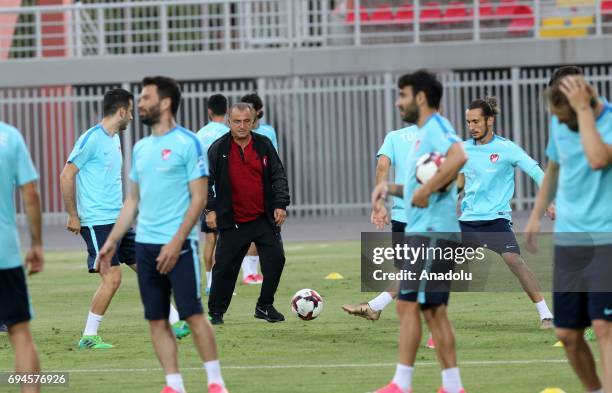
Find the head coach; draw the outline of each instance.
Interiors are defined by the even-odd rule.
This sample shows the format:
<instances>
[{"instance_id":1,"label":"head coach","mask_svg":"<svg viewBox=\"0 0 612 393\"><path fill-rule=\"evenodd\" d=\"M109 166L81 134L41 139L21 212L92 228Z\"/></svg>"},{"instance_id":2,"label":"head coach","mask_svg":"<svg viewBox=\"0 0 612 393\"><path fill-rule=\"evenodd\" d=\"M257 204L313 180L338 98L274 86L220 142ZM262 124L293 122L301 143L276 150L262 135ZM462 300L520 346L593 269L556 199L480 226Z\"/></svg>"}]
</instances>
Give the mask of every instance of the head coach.
<instances>
[{"instance_id":1,"label":"head coach","mask_svg":"<svg viewBox=\"0 0 612 393\"><path fill-rule=\"evenodd\" d=\"M216 250L212 284L209 300L209 314L212 324L223 324L223 315L228 309L242 261L248 250L250 243L254 242L261 257L261 267L264 278L259 298L255 308L255 317L270 322L281 322L285 317L273 307L274 297L284 268L285 258L280 229L286 218L286 208L290 202L289 190L285 169L272 143L267 137L251 132L256 114L252 106L246 103L237 103L230 108L228 119L230 131L213 143L208 151L209 167L209 198L205 213L207 225L218 230L219 234Z\"/></svg>"}]
</instances>

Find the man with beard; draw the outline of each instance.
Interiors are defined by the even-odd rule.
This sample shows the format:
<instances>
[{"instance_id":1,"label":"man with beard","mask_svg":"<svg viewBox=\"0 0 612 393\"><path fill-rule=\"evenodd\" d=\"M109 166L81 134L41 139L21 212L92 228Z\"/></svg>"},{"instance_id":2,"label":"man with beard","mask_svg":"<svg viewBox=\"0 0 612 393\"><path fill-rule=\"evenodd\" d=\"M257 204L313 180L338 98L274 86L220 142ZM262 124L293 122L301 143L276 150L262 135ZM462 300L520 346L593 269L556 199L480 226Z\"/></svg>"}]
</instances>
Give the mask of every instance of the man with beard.
<instances>
[{"instance_id":1,"label":"man with beard","mask_svg":"<svg viewBox=\"0 0 612 393\"><path fill-rule=\"evenodd\" d=\"M88 269L90 273L98 273L99 250L106 240L117 218L123 204L122 177L122 160L121 143L118 133L126 130L133 117L133 95L126 90L117 88L106 91L103 101L103 118L101 122L84 133L77 140L60 177L61 190L68 215L67 230L77 235L80 233L86 244L88 255ZM93 297L83 333L77 347L84 349L104 349L114 347L106 342L98 335L98 328L109 305L121 282L122 277L120 263L124 263L135 270L134 245L134 233L131 229L119 242L119 252L112 262L112 267L108 274L101 275L101 282Z\"/></svg>"},{"instance_id":2,"label":"man with beard","mask_svg":"<svg viewBox=\"0 0 612 393\"><path fill-rule=\"evenodd\" d=\"M382 208L388 194L404 198L407 224L405 242L410 247L457 248L460 229L456 215L457 190L454 185L447 191L441 191L457 177L458 172L467 160L467 156L450 122L438 113L443 87L433 74L423 70L400 77L398 82L399 96L396 104L405 121L418 125L416 139L407 157L407 173L403 184L390 184L384 181L375 187L372 193L372 205L376 213ZM397 310L400 323L399 346L399 359L393 379L387 386L375 391L379 393L407 393L412 391L412 379L416 357L421 337L421 313L425 319L436 343L437 356L442 369L442 386L439 393L464 393L456 358L455 336L447 314L450 282L433 282L417 279L401 281L397 301ZM436 271L441 268L447 270L455 262L446 258L431 259L420 257L405 263L403 268L413 270L417 278L424 272ZM424 184L419 183L416 176L417 163L424 155L439 154L445 157L434 176Z\"/></svg>"},{"instance_id":3,"label":"man with beard","mask_svg":"<svg viewBox=\"0 0 612 393\"><path fill-rule=\"evenodd\" d=\"M518 167L540 185L544 174L538 163L516 144L494 133L495 116L500 114L495 96L472 101L466 111L466 122L472 138L463 142L463 146L469 157L458 178L458 187L464 186L464 196L461 203L460 223L464 246L485 247L499 254L512 272L516 276L532 302L536 305L542 329L552 329L552 315L541 293L539 282L522 258L520 252L520 248L513 232L510 202L514 194L514 186L515 168ZM552 207L548 213L553 218Z\"/></svg>"},{"instance_id":4,"label":"man with beard","mask_svg":"<svg viewBox=\"0 0 612 393\"><path fill-rule=\"evenodd\" d=\"M185 389L178 365L176 341L167 318L170 307L170 299L173 294L180 317L188 323L197 349L207 374L209 393L226 393L217 354L215 337L211 326L204 316L201 300L201 275L198 252L198 234L196 224L206 202L208 170L202 147L194 133L176 124L175 117L180 105L181 93L177 82L170 78L157 76L144 78L138 104L139 115L143 123L151 128L151 135L137 142L133 150L133 159L130 175L131 184L130 193L115 225L100 253L100 268L102 273L110 269L111 261L117 250L117 243L128 231L133 221L138 217L135 253L138 266L138 281L145 317L148 321L154 350L166 375L166 385L161 393L184 393Z\"/></svg>"}]
</instances>

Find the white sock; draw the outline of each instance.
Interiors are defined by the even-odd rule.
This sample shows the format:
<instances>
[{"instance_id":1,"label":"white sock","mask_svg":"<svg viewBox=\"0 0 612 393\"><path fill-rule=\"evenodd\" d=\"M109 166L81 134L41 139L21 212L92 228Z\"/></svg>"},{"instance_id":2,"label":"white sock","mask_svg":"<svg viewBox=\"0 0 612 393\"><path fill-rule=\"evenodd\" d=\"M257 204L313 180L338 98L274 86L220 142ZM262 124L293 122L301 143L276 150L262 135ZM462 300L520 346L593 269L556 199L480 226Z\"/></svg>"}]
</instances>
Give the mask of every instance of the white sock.
<instances>
[{"instance_id":1,"label":"white sock","mask_svg":"<svg viewBox=\"0 0 612 393\"><path fill-rule=\"evenodd\" d=\"M544 299L537 303L536 302L536 307L540 316L541 321L542 320L548 318L552 319L554 317L553 316L547 305L545 300Z\"/></svg>"},{"instance_id":2,"label":"white sock","mask_svg":"<svg viewBox=\"0 0 612 393\"><path fill-rule=\"evenodd\" d=\"M224 387L225 385L221 374L220 363L218 359L213 361L204 362L203 365L205 369L207 375L207 379L208 385L215 383Z\"/></svg>"},{"instance_id":3,"label":"white sock","mask_svg":"<svg viewBox=\"0 0 612 393\"><path fill-rule=\"evenodd\" d=\"M442 370L442 383L444 390L448 393L459 393L462 388L463 388L459 371L459 368L455 367L456 368L451 368Z\"/></svg>"},{"instance_id":4,"label":"white sock","mask_svg":"<svg viewBox=\"0 0 612 393\"><path fill-rule=\"evenodd\" d=\"M212 271L206 271L206 278L207 282L206 285L208 289L210 289L212 282Z\"/></svg>"},{"instance_id":5,"label":"white sock","mask_svg":"<svg viewBox=\"0 0 612 393\"><path fill-rule=\"evenodd\" d=\"M258 267L260 262L259 260L259 256L257 255L255 256L251 256L251 258L249 264L250 264L249 269L252 272L250 273L255 275L258 274Z\"/></svg>"},{"instance_id":6,"label":"white sock","mask_svg":"<svg viewBox=\"0 0 612 393\"><path fill-rule=\"evenodd\" d=\"M166 376L166 385L179 392L180 393L184 393L185 391L183 380L181 374L169 374L167 375Z\"/></svg>"},{"instance_id":7,"label":"white sock","mask_svg":"<svg viewBox=\"0 0 612 393\"><path fill-rule=\"evenodd\" d=\"M413 372L415 371L413 367L400 364L396 364L396 371L394 376L392 382L399 386L401 390L407 393L411 389Z\"/></svg>"},{"instance_id":8,"label":"white sock","mask_svg":"<svg viewBox=\"0 0 612 393\"><path fill-rule=\"evenodd\" d=\"M91 312L89 312L85 328L83 335L88 336L94 336L98 334L98 329L99 325L103 319L103 315L98 315Z\"/></svg>"},{"instance_id":9,"label":"white sock","mask_svg":"<svg viewBox=\"0 0 612 393\"><path fill-rule=\"evenodd\" d=\"M169 319L169 322L171 325L179 321L180 319L178 312L172 303L170 305L170 311L168 319Z\"/></svg>"},{"instance_id":10,"label":"white sock","mask_svg":"<svg viewBox=\"0 0 612 393\"><path fill-rule=\"evenodd\" d=\"M374 312L375 311L380 311L384 309L387 305L393 301L393 299L390 293L388 292L382 292L376 297L370 301L368 303Z\"/></svg>"}]
</instances>

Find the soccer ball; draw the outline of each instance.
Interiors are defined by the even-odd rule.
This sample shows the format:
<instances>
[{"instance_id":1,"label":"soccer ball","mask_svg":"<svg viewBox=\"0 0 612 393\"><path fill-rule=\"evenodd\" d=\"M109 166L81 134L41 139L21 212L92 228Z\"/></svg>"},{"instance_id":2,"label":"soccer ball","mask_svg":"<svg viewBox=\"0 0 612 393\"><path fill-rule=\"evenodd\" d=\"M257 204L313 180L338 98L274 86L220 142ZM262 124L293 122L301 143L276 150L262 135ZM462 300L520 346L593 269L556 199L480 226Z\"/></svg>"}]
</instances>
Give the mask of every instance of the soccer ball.
<instances>
[{"instance_id":1,"label":"soccer ball","mask_svg":"<svg viewBox=\"0 0 612 393\"><path fill-rule=\"evenodd\" d=\"M318 317L322 311L325 303L319 293L311 289L303 289L296 292L291 301L291 309L294 314L302 320L309 321Z\"/></svg>"},{"instance_id":2,"label":"soccer ball","mask_svg":"<svg viewBox=\"0 0 612 393\"><path fill-rule=\"evenodd\" d=\"M417 160L416 167L416 178L419 184L425 184L437 173L438 169L445 159L443 155L437 152L432 152L423 155ZM450 190L453 180L446 185L447 186L441 188L438 192L446 192Z\"/></svg>"}]
</instances>

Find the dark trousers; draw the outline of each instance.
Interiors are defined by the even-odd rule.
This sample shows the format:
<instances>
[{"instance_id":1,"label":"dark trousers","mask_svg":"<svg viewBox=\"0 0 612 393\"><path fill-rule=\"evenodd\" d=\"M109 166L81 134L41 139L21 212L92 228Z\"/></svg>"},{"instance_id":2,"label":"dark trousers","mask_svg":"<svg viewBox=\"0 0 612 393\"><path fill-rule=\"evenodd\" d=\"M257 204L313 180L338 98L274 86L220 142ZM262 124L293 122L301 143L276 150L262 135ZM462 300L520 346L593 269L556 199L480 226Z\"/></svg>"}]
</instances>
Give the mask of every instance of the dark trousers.
<instances>
[{"instance_id":1,"label":"dark trousers","mask_svg":"<svg viewBox=\"0 0 612 393\"><path fill-rule=\"evenodd\" d=\"M209 313L222 314L226 312L230 304L242 261L246 254L251 243L254 242L260 257L261 270L264 277L259 298L257 302L258 305L271 305L274 301L274 296L279 284L285 262L284 250L280 233L275 230L264 216L248 223L238 224L237 228L220 231L216 245L215 264L212 271L212 284L208 303Z\"/></svg>"}]
</instances>

